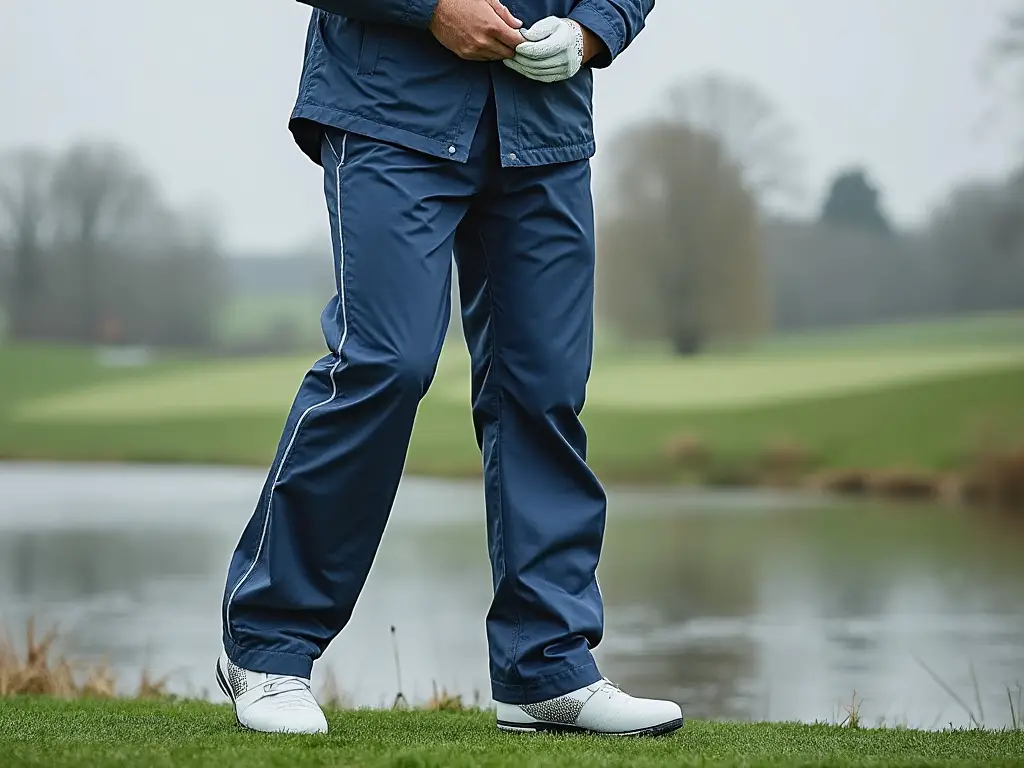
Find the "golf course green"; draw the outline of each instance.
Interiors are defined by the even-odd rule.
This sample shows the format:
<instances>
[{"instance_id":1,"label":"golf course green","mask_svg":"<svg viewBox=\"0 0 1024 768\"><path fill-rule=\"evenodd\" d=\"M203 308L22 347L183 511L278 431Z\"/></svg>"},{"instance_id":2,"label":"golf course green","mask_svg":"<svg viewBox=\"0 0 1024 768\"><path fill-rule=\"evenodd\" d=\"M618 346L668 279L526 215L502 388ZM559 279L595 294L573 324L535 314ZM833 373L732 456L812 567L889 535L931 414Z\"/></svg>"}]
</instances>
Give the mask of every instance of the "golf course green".
<instances>
[{"instance_id":1,"label":"golf course green","mask_svg":"<svg viewBox=\"0 0 1024 768\"><path fill-rule=\"evenodd\" d=\"M590 434L590 460L599 474L613 482L672 482L683 474L667 445L685 438L722 463L754 463L776 444L797 446L821 469L894 469L947 471L961 466L984 440L1020 441L1024 436L1024 315L1014 314L771 338L750 348L718 351L690 359L676 358L655 348L612 344L599 345L583 418ZM0 345L0 456L11 459L99 460L265 465L271 459L289 404L305 370L320 352L284 357L224 359L165 355L142 367L109 367L90 349ZM442 356L435 381L420 410L407 466L411 473L445 476L476 475L480 464L472 430L469 407L468 361L462 344L453 339Z\"/></svg>"}]
</instances>

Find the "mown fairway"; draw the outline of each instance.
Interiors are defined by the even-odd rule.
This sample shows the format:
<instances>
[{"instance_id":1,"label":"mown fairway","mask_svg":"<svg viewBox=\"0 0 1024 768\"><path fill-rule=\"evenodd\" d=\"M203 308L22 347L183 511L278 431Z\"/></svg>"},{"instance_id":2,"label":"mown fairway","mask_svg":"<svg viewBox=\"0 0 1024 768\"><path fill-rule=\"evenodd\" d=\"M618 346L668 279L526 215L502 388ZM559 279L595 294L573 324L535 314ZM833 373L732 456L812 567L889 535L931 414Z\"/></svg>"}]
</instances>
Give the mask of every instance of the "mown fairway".
<instances>
[{"instance_id":1,"label":"mown fairway","mask_svg":"<svg viewBox=\"0 0 1024 768\"><path fill-rule=\"evenodd\" d=\"M674 471L665 455L665 443L680 435L695 435L718 454L750 458L781 439L805 446L826 467L882 468L895 466L945 469L959 464L984 432L995 430L1010 437L1024 435L1024 316L1010 316L776 338L750 350L715 353L686 361L648 349L600 348L595 365L584 418L590 431L592 464L611 480L670 481ZM304 372L318 353L280 358L215 360L169 359L141 369L104 369L87 350L0 347L0 456L27 458L92 459L263 464L270 459L288 406ZM435 383L421 409L409 464L412 472L451 475L476 474L479 462L471 430L468 403L468 363L461 344L453 343L442 357Z\"/></svg>"}]
</instances>

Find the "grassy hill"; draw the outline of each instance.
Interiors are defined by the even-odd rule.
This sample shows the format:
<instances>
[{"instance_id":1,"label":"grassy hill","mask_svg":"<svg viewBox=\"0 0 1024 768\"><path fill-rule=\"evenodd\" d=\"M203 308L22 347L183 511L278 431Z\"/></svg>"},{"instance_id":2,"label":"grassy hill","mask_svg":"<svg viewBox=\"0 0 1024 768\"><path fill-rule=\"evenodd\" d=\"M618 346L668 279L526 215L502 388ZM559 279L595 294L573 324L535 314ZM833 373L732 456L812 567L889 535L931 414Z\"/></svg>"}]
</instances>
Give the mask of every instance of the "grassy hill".
<instances>
[{"instance_id":1,"label":"grassy hill","mask_svg":"<svg viewBox=\"0 0 1024 768\"><path fill-rule=\"evenodd\" d=\"M604 478L617 481L672 481L681 474L668 446L685 438L726 463L751 462L778 444L798 445L821 467L950 469L962 464L984 434L1011 440L1024 438L1024 314L774 338L752 348L718 352L685 361L654 349L604 345L597 352L584 418L591 437L591 461ZM306 368L319 353L285 357L228 360L165 358L140 368L108 368L88 349L0 346L0 456L12 458L78 459L265 464L271 459L289 404ZM412 473L458 476L478 473L479 459L472 434L468 401L468 362L461 343L447 346L433 386L420 411L409 462Z\"/></svg>"}]
</instances>

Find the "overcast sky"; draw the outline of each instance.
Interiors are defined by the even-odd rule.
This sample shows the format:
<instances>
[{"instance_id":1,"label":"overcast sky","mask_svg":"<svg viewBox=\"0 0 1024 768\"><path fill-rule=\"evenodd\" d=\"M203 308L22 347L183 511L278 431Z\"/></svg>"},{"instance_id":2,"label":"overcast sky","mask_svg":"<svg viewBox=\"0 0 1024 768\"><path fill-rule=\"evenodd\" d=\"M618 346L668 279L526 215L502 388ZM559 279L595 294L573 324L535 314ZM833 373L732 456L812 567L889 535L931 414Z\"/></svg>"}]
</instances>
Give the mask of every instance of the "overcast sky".
<instances>
[{"instance_id":1,"label":"overcast sky","mask_svg":"<svg viewBox=\"0 0 1024 768\"><path fill-rule=\"evenodd\" d=\"M82 137L113 139L128 145L158 177L173 201L211 205L220 215L228 243L248 250L284 247L322 236L326 226L319 173L292 144L285 125L295 94L309 9L291 0L50 0L43 2L0 0L0 147L29 143L57 148ZM680 78L716 71L748 79L770 96L797 129L805 165L806 210L817 208L823 184L839 166L863 162L882 188L888 208L899 222L914 224L960 179L1004 173L1019 148L1003 88L985 86L979 74L985 48L1009 0L659 0L646 32L612 68L599 73L596 105L600 171L602 142L638 116L655 111L666 88Z\"/></svg>"}]
</instances>

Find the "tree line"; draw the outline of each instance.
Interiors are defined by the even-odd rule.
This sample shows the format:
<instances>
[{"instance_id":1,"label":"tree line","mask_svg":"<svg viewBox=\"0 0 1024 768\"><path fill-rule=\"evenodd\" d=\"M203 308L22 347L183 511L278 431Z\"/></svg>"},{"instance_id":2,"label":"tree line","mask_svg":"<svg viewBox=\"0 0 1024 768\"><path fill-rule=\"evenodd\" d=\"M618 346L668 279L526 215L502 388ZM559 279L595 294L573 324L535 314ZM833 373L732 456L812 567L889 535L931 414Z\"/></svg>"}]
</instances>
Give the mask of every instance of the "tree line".
<instances>
[{"instance_id":1,"label":"tree line","mask_svg":"<svg viewBox=\"0 0 1024 768\"><path fill-rule=\"evenodd\" d=\"M223 278L222 257L213 226L201 212L176 209L165 201L155 181L123 147L100 143L80 143L56 154L29 147L0 153L0 293L9 337L19 340L40 340L87 344L142 344L172 346L204 346L212 342L217 310L226 288Z\"/></svg>"},{"instance_id":2,"label":"tree line","mask_svg":"<svg viewBox=\"0 0 1024 768\"><path fill-rule=\"evenodd\" d=\"M884 197L864 168L842 168L822 195L818 215L806 220L783 219L769 211L804 193L796 132L767 96L744 81L713 75L682 82L666 94L663 112L629 127L613 145L611 180L598 194L598 320L625 337L666 341L680 354L695 354L710 344L748 340L774 328L797 329L1024 307L1024 165L997 179L967 181L952 189L923 226L910 230L895 226L885 210ZM212 223L200 212L171 207L150 174L122 147L84 142L57 153L23 147L0 153L0 299L9 338L77 343L123 343L202 347L214 344L226 300L248 291L239 275L251 277L272 265L265 259L250 259L244 269L228 269ZM1012 6L991 51L993 68L1010 74L1014 93L1005 104L1017 111L1024 100L1024 0ZM311 304L322 301L333 280L327 248L307 260ZM278 325L276 348L316 342L284 324ZM261 330L245 349L256 352L269 344L268 334ZM281 279L269 279L270 290L282 292Z\"/></svg>"},{"instance_id":3,"label":"tree line","mask_svg":"<svg viewBox=\"0 0 1024 768\"><path fill-rule=\"evenodd\" d=\"M801 190L799 159L792 130L764 94L744 82L714 76L683 83L668 94L666 114L625 129L613 155L619 160L610 189L603 199L599 243L599 307L604 323L628 337L668 341L680 354L692 354L713 343L745 342L771 328L804 328L899 320L954 313L1024 308L1024 168L1001 179L966 182L951 191L924 226L910 232L895 227L885 211L882 195L863 168L841 169L824 195L817 218L810 220L786 220L768 213L768 203Z\"/></svg>"}]
</instances>

